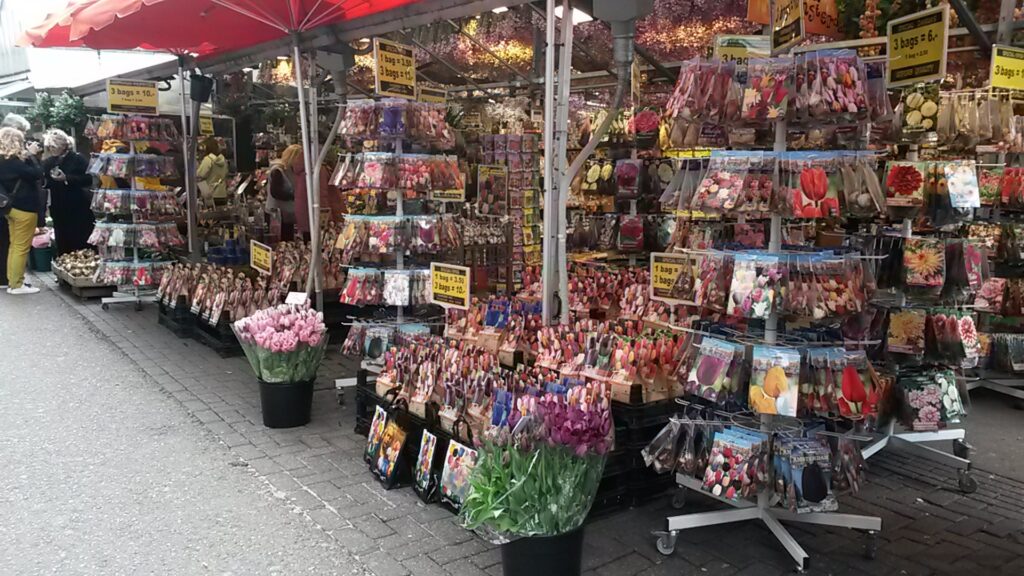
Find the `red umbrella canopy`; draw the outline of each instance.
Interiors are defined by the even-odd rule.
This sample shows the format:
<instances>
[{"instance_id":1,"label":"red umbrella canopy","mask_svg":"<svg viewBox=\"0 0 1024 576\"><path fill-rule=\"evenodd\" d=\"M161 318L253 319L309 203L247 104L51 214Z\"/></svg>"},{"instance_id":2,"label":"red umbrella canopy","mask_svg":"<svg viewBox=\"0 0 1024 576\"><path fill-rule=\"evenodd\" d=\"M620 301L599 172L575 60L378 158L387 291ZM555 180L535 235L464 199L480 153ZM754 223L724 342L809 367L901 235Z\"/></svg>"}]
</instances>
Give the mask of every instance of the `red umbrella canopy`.
<instances>
[{"instance_id":1,"label":"red umbrella canopy","mask_svg":"<svg viewBox=\"0 0 1024 576\"><path fill-rule=\"evenodd\" d=\"M38 25L25 31L17 44L24 46L47 47L87 47L95 49L142 49L206 55L239 49L282 38L292 32L305 31L324 25L357 18L412 3L418 0L70 0L65 8L49 15Z\"/></svg>"}]
</instances>

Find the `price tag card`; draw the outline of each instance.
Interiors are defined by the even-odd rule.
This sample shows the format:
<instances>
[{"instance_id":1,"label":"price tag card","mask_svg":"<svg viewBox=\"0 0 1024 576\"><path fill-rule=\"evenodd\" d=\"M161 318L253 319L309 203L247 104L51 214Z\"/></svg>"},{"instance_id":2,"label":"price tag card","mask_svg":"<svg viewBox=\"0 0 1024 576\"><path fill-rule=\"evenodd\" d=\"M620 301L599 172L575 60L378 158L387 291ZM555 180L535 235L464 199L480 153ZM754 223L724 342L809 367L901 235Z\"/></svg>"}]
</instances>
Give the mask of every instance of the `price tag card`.
<instances>
[{"instance_id":1,"label":"price tag card","mask_svg":"<svg viewBox=\"0 0 1024 576\"><path fill-rule=\"evenodd\" d=\"M286 297L285 303L291 305L303 306L308 304L309 300L307 292L289 292Z\"/></svg>"},{"instance_id":2,"label":"price tag card","mask_svg":"<svg viewBox=\"0 0 1024 576\"><path fill-rule=\"evenodd\" d=\"M887 85L891 87L902 86L942 79L946 75L949 5L939 6L888 22L888 68Z\"/></svg>"},{"instance_id":3,"label":"price tag card","mask_svg":"<svg viewBox=\"0 0 1024 576\"><path fill-rule=\"evenodd\" d=\"M691 298L692 286L692 281L687 282L687 278L692 279L694 272L693 266L695 262L694 256L687 254L659 253L652 253L650 259L650 271L651 275L650 294L652 299L674 303L684 302Z\"/></svg>"},{"instance_id":4,"label":"price tag card","mask_svg":"<svg viewBox=\"0 0 1024 576\"><path fill-rule=\"evenodd\" d=\"M261 243L254 240L250 240L250 267L264 274L270 275L272 272L273 254L273 250L270 246Z\"/></svg>"},{"instance_id":5,"label":"price tag card","mask_svg":"<svg viewBox=\"0 0 1024 576\"><path fill-rule=\"evenodd\" d=\"M1024 49L994 44L990 75L992 88L1003 89L1014 91L1024 91Z\"/></svg>"},{"instance_id":6,"label":"price tag card","mask_svg":"<svg viewBox=\"0 0 1024 576\"><path fill-rule=\"evenodd\" d=\"M747 66L749 58L769 57L771 52L769 36L759 35L716 35L714 40L713 57L726 61L735 62L737 66Z\"/></svg>"},{"instance_id":7,"label":"price tag card","mask_svg":"<svg viewBox=\"0 0 1024 576\"><path fill-rule=\"evenodd\" d=\"M111 113L158 115L158 91L157 82L114 78L107 80L107 95L108 99L107 110Z\"/></svg>"},{"instance_id":8,"label":"price tag card","mask_svg":"<svg viewBox=\"0 0 1024 576\"><path fill-rule=\"evenodd\" d=\"M458 308L465 310L469 308L470 300L470 268L466 267L446 264L431 263L431 302L446 307Z\"/></svg>"},{"instance_id":9,"label":"price tag card","mask_svg":"<svg viewBox=\"0 0 1024 576\"><path fill-rule=\"evenodd\" d=\"M411 99L417 96L416 83L416 73L414 53L412 47L376 37L373 40L373 45L375 80L375 90L378 95Z\"/></svg>"},{"instance_id":10,"label":"price tag card","mask_svg":"<svg viewBox=\"0 0 1024 576\"><path fill-rule=\"evenodd\" d=\"M784 52L801 41L805 35L803 11L803 0L773 0L772 5L771 46L772 55Z\"/></svg>"}]
</instances>

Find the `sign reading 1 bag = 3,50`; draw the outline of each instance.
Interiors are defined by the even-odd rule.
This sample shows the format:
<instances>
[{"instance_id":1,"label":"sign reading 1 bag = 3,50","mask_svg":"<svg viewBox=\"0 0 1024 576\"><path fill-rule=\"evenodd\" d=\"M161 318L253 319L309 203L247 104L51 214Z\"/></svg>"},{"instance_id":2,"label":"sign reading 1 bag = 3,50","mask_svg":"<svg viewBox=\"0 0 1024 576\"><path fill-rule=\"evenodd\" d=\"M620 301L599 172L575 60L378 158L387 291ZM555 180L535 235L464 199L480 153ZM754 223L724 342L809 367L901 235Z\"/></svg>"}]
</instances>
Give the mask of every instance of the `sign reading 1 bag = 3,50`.
<instances>
[{"instance_id":1,"label":"sign reading 1 bag = 3,50","mask_svg":"<svg viewBox=\"0 0 1024 576\"><path fill-rule=\"evenodd\" d=\"M158 115L158 94L157 83L153 81L144 81L120 79L107 79L108 112L113 113L148 115Z\"/></svg>"},{"instance_id":2,"label":"sign reading 1 bag = 3,50","mask_svg":"<svg viewBox=\"0 0 1024 576\"><path fill-rule=\"evenodd\" d=\"M949 5L941 5L905 17L889 21L887 30L888 42L888 68L887 85L891 87L908 85L944 79L946 72Z\"/></svg>"},{"instance_id":3,"label":"sign reading 1 bag = 3,50","mask_svg":"<svg viewBox=\"0 0 1024 576\"><path fill-rule=\"evenodd\" d=\"M679 292L679 280L681 275L688 272L686 268L692 266L692 257L686 254L652 253L650 262L651 280L651 290L650 295L652 299L673 302L679 302L684 300L686 295Z\"/></svg>"},{"instance_id":4,"label":"sign reading 1 bag = 3,50","mask_svg":"<svg viewBox=\"0 0 1024 576\"><path fill-rule=\"evenodd\" d=\"M261 243L254 240L250 240L250 267L264 274L272 274L273 250L270 246Z\"/></svg>"},{"instance_id":5,"label":"sign reading 1 bag = 3,50","mask_svg":"<svg viewBox=\"0 0 1024 576\"><path fill-rule=\"evenodd\" d=\"M415 60L412 47L379 38L373 38L374 52L375 90L378 95L412 99L417 97Z\"/></svg>"},{"instance_id":6,"label":"sign reading 1 bag = 3,50","mask_svg":"<svg viewBox=\"0 0 1024 576\"><path fill-rule=\"evenodd\" d=\"M446 264L431 263L431 302L442 306L463 309L468 309L470 302L470 268L466 267Z\"/></svg>"},{"instance_id":7,"label":"sign reading 1 bag = 3,50","mask_svg":"<svg viewBox=\"0 0 1024 576\"><path fill-rule=\"evenodd\" d=\"M1000 45L994 45L990 73L991 87L995 89L1001 89L1019 92L1024 92L1024 49Z\"/></svg>"}]
</instances>

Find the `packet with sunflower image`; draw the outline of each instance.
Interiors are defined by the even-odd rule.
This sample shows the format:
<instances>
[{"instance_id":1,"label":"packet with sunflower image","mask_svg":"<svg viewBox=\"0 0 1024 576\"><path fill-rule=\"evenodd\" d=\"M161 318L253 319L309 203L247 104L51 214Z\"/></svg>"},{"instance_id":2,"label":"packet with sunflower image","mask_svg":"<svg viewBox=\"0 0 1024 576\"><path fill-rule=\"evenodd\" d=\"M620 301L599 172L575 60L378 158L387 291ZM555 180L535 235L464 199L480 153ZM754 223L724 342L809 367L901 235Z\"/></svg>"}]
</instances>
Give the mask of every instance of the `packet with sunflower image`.
<instances>
[{"instance_id":1,"label":"packet with sunflower image","mask_svg":"<svg viewBox=\"0 0 1024 576\"><path fill-rule=\"evenodd\" d=\"M757 413L782 415L795 417L797 413L799 393L799 378L801 363L801 357L798 350L775 346L753 346L752 366L748 397L750 408Z\"/></svg>"},{"instance_id":2,"label":"packet with sunflower image","mask_svg":"<svg viewBox=\"0 0 1024 576\"><path fill-rule=\"evenodd\" d=\"M909 309L903 309L890 313L886 351L898 359L906 358L911 359L921 359L925 351L925 333L926 315L923 310Z\"/></svg>"},{"instance_id":3,"label":"packet with sunflower image","mask_svg":"<svg viewBox=\"0 0 1024 576\"><path fill-rule=\"evenodd\" d=\"M905 240L903 256L904 276L904 284L907 292L922 296L936 296L941 292L945 279L945 247L942 239L914 237Z\"/></svg>"}]
</instances>

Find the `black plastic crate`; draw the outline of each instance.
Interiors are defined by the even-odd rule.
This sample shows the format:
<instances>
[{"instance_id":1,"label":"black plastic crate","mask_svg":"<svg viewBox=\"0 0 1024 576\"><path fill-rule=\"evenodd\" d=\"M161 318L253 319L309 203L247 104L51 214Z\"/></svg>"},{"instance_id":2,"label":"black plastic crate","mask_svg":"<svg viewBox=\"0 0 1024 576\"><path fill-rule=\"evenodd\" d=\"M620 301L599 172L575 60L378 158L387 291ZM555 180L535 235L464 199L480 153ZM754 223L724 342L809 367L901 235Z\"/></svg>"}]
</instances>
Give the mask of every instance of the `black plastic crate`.
<instances>
[{"instance_id":1,"label":"black plastic crate","mask_svg":"<svg viewBox=\"0 0 1024 576\"><path fill-rule=\"evenodd\" d=\"M194 323L193 339L214 350L220 357L225 358L243 356L242 348L230 326L227 320L227 316L223 313L220 320L214 325L195 315L190 313Z\"/></svg>"},{"instance_id":2,"label":"black plastic crate","mask_svg":"<svg viewBox=\"0 0 1024 576\"><path fill-rule=\"evenodd\" d=\"M178 306L173 308L165 304L161 301L158 301L158 323L172 331L177 337L182 338L191 337L194 330L195 323L193 315L189 313L184 297L179 297Z\"/></svg>"}]
</instances>

